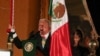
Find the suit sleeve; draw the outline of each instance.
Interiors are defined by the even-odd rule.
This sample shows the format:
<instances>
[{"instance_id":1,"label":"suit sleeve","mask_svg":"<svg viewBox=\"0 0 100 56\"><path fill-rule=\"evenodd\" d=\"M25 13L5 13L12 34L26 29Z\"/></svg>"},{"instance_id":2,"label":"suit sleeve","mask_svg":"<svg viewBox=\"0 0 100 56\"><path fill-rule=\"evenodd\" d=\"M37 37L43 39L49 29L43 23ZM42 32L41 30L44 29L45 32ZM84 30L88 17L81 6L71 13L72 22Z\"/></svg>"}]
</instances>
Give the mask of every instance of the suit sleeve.
<instances>
[{"instance_id":1,"label":"suit sleeve","mask_svg":"<svg viewBox=\"0 0 100 56\"><path fill-rule=\"evenodd\" d=\"M16 37L13 42L18 49L22 49L22 41L19 41L21 40L17 37Z\"/></svg>"}]
</instances>

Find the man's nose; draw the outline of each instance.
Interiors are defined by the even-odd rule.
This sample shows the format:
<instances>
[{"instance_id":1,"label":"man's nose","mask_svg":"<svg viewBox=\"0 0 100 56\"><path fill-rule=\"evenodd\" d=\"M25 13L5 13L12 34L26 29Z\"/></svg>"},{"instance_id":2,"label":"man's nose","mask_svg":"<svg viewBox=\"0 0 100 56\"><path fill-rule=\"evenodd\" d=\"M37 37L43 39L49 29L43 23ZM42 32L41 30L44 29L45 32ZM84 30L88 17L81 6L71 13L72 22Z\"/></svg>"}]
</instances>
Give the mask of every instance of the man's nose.
<instances>
[{"instance_id":1,"label":"man's nose","mask_svg":"<svg viewBox=\"0 0 100 56\"><path fill-rule=\"evenodd\" d=\"M40 31L43 31L43 28L41 28Z\"/></svg>"},{"instance_id":2,"label":"man's nose","mask_svg":"<svg viewBox=\"0 0 100 56\"><path fill-rule=\"evenodd\" d=\"M40 31L43 31L43 27L42 28L41 26Z\"/></svg>"}]
</instances>

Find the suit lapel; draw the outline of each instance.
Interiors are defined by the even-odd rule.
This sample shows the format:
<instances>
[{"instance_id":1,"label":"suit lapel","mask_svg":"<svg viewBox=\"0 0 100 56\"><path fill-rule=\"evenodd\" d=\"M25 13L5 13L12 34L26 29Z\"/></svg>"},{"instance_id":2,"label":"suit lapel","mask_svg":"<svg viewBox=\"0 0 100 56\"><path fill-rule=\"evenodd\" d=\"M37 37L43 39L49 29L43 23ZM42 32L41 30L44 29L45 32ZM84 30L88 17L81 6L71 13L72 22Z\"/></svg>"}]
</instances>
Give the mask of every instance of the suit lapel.
<instances>
[{"instance_id":1,"label":"suit lapel","mask_svg":"<svg viewBox=\"0 0 100 56\"><path fill-rule=\"evenodd\" d=\"M47 39L46 38L46 42L44 48L44 49L50 46L50 33Z\"/></svg>"},{"instance_id":2,"label":"suit lapel","mask_svg":"<svg viewBox=\"0 0 100 56\"><path fill-rule=\"evenodd\" d=\"M50 33L48 37L45 41L45 44L43 48L42 43L42 36L40 39L41 43L40 41L40 45L41 49L45 49L45 48L50 46Z\"/></svg>"}]
</instances>

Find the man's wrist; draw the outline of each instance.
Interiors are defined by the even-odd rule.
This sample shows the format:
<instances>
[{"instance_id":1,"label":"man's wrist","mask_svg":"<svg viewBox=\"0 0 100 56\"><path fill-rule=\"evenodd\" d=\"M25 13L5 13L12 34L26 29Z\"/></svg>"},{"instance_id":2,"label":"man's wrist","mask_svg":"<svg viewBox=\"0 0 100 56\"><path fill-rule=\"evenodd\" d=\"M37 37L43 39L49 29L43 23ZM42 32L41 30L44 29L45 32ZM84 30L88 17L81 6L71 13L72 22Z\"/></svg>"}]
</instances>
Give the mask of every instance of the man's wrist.
<instances>
[{"instance_id":1,"label":"man's wrist","mask_svg":"<svg viewBox=\"0 0 100 56\"><path fill-rule=\"evenodd\" d=\"M15 32L15 29L11 29L11 32Z\"/></svg>"},{"instance_id":2,"label":"man's wrist","mask_svg":"<svg viewBox=\"0 0 100 56\"><path fill-rule=\"evenodd\" d=\"M13 35L13 38L16 38L17 36L17 34L15 32Z\"/></svg>"},{"instance_id":3,"label":"man's wrist","mask_svg":"<svg viewBox=\"0 0 100 56\"><path fill-rule=\"evenodd\" d=\"M15 29L11 29L11 31L13 35L12 37L15 38L17 37L17 32L16 34Z\"/></svg>"}]
</instances>

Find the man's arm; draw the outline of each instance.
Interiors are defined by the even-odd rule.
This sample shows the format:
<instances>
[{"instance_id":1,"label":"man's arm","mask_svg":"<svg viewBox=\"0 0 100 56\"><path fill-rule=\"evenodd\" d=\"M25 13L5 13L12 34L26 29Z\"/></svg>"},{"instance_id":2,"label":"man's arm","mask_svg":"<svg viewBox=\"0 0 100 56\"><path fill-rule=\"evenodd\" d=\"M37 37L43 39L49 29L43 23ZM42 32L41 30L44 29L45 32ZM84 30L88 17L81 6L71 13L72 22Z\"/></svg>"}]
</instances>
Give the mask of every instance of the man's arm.
<instances>
[{"instance_id":1,"label":"man's arm","mask_svg":"<svg viewBox=\"0 0 100 56\"><path fill-rule=\"evenodd\" d=\"M18 49L21 49L22 47L22 42L18 37L16 31L15 33L15 29L11 29L10 33L9 31L9 36L10 34L13 39L13 42Z\"/></svg>"},{"instance_id":2,"label":"man's arm","mask_svg":"<svg viewBox=\"0 0 100 56\"><path fill-rule=\"evenodd\" d=\"M22 41L17 37L15 38L14 38L13 42L18 49L21 49L22 47Z\"/></svg>"}]
</instances>

